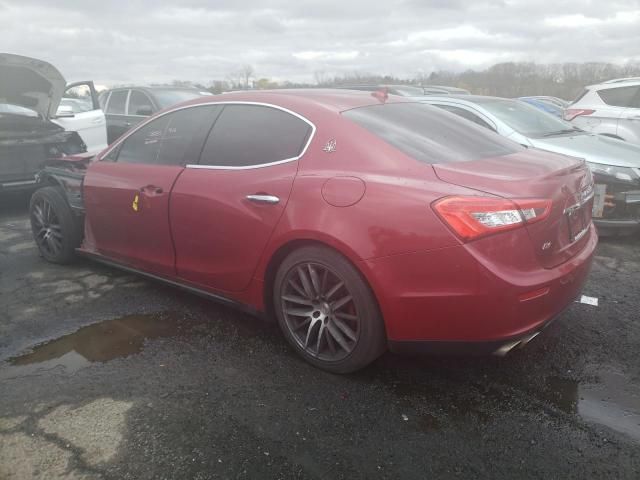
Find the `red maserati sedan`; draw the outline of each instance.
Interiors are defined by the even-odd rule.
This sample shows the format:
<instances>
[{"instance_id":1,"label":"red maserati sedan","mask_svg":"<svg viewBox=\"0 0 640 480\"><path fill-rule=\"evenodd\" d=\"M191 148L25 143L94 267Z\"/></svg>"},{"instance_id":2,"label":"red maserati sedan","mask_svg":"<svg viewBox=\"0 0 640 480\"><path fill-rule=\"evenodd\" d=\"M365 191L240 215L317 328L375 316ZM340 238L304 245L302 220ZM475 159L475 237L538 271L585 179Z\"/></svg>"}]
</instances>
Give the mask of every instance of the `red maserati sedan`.
<instances>
[{"instance_id":1,"label":"red maserati sedan","mask_svg":"<svg viewBox=\"0 0 640 480\"><path fill-rule=\"evenodd\" d=\"M34 237L44 259L63 264L79 254L277 319L286 339L308 362L332 372L345 373L364 367L388 348L397 351L479 351L503 354L528 342L577 297L587 277L598 236L591 221L593 181L583 160L527 149L441 109L384 94L338 90L285 90L228 94L199 99L170 108L146 120L94 158L72 157L51 163L39 176L40 189L32 196L30 211Z\"/></svg>"}]
</instances>

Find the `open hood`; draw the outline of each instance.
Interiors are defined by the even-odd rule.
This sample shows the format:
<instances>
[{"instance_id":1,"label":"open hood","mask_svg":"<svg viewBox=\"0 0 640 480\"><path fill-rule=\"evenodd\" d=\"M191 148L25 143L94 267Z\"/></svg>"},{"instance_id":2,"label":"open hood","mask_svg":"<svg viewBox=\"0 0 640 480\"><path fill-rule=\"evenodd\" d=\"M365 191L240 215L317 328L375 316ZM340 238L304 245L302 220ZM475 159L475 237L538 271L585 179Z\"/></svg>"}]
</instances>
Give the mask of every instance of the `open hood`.
<instances>
[{"instance_id":1,"label":"open hood","mask_svg":"<svg viewBox=\"0 0 640 480\"><path fill-rule=\"evenodd\" d=\"M53 65L41 60L12 54L0 53L0 103L7 103L22 106L34 110L45 118L55 117L57 109L65 89L66 81L59 71Z\"/></svg>"}]
</instances>

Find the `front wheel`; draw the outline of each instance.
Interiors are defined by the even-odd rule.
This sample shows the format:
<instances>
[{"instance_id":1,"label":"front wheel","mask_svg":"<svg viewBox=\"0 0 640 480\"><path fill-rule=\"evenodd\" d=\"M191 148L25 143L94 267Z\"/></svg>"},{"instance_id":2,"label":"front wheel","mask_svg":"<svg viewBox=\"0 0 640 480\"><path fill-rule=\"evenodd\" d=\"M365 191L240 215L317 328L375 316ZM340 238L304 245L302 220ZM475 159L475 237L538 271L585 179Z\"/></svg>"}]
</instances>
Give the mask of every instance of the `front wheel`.
<instances>
[{"instance_id":1,"label":"front wheel","mask_svg":"<svg viewBox=\"0 0 640 480\"><path fill-rule=\"evenodd\" d=\"M274 284L274 307L279 324L287 340L307 361L320 368L335 373L349 373L362 368L379 356L386 349L386 338L384 324L374 296L369 287L355 267L339 253L325 247L310 246L301 248L291 253L279 267Z\"/></svg>"},{"instance_id":2,"label":"front wheel","mask_svg":"<svg viewBox=\"0 0 640 480\"><path fill-rule=\"evenodd\" d=\"M80 246L82 236L81 223L74 214L65 198L64 192L58 187L45 187L36 191L32 196L30 203L30 221L34 239L42 256L49 262L63 264L71 262L75 257L75 249Z\"/></svg>"}]
</instances>

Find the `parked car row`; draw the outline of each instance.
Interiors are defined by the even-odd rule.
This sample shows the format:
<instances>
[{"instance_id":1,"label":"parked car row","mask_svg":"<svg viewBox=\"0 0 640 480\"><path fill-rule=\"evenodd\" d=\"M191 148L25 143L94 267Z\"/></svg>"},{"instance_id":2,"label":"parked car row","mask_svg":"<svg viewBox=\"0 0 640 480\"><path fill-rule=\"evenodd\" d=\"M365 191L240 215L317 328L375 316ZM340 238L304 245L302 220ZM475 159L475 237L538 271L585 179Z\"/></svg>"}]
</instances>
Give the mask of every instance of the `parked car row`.
<instances>
[{"instance_id":1,"label":"parked car row","mask_svg":"<svg viewBox=\"0 0 640 480\"><path fill-rule=\"evenodd\" d=\"M585 159L595 178L596 185L593 215L596 224L602 233L617 233L621 231L637 231L640 224L640 146L611 137L588 132L528 104L517 100L493 97L467 95L457 96L429 97L423 101L451 112L512 140L524 146Z\"/></svg>"}]
</instances>

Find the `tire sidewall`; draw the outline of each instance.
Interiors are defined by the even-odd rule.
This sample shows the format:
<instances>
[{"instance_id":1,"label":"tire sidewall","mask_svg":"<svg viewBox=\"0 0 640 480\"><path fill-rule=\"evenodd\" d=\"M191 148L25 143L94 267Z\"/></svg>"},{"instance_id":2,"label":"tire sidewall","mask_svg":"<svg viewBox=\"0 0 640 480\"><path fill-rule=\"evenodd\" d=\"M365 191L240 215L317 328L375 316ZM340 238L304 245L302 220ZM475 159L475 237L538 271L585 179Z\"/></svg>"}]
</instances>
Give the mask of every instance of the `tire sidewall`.
<instances>
[{"instance_id":1,"label":"tire sidewall","mask_svg":"<svg viewBox=\"0 0 640 480\"><path fill-rule=\"evenodd\" d=\"M36 202L43 199L49 203L53 209L60 223L62 238L62 246L60 252L54 255L41 248L37 241L36 244L41 254L48 262L64 264L75 260L75 249L80 246L82 232L80 230L81 223L71 209L64 195L64 191L60 187L48 186L39 189L35 191L30 200L29 215L32 232L35 242L35 237L37 233L33 221L33 209Z\"/></svg>"}]
</instances>

